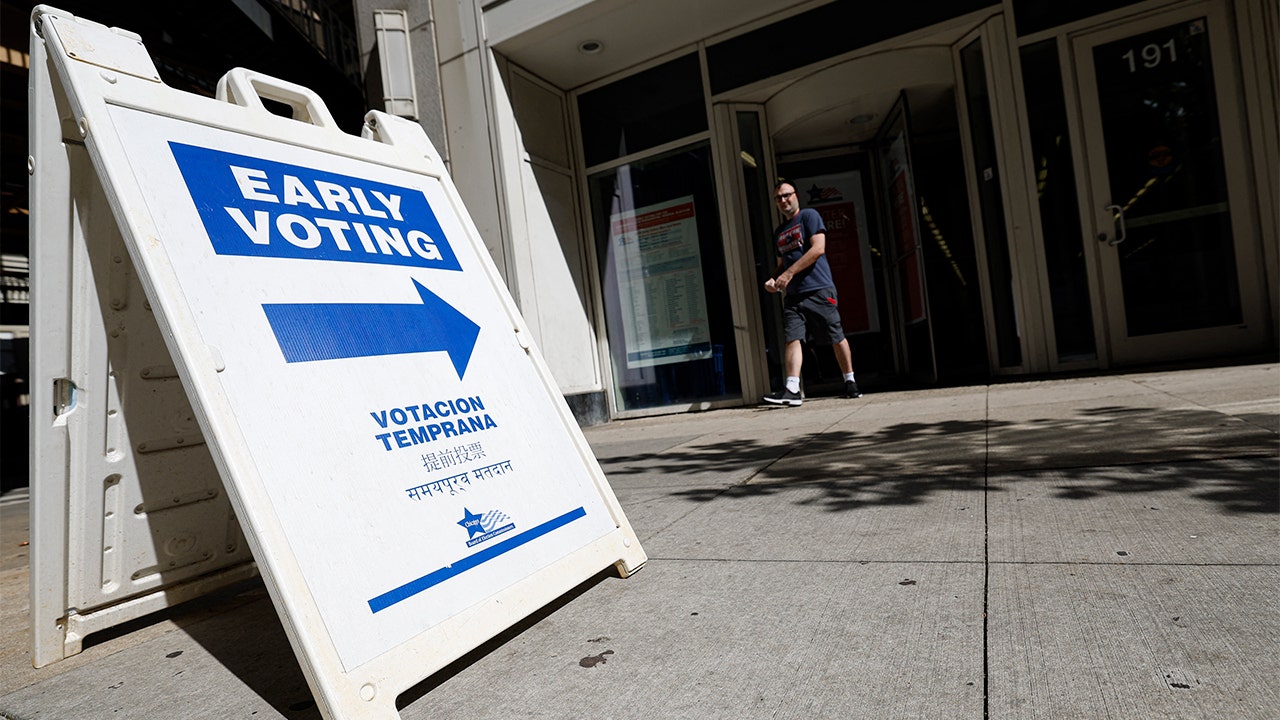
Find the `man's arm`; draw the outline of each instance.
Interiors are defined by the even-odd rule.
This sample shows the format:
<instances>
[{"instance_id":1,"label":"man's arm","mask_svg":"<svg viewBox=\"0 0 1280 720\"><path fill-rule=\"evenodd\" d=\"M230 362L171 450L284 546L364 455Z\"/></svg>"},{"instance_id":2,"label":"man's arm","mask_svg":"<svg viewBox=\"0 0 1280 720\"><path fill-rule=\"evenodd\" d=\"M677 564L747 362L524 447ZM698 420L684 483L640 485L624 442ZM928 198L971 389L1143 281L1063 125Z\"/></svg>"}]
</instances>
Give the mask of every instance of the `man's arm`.
<instances>
[{"instance_id":1,"label":"man's arm","mask_svg":"<svg viewBox=\"0 0 1280 720\"><path fill-rule=\"evenodd\" d=\"M825 233L816 233L809 238L810 248L795 262L775 277L775 285L778 291L784 291L791 280L796 274L813 265L819 257L825 254Z\"/></svg>"},{"instance_id":2,"label":"man's arm","mask_svg":"<svg viewBox=\"0 0 1280 720\"><path fill-rule=\"evenodd\" d=\"M776 286L776 277L782 269L782 258L778 256L776 263L775 270L772 277L768 278L764 284L765 289L770 293L776 293L782 290Z\"/></svg>"}]
</instances>

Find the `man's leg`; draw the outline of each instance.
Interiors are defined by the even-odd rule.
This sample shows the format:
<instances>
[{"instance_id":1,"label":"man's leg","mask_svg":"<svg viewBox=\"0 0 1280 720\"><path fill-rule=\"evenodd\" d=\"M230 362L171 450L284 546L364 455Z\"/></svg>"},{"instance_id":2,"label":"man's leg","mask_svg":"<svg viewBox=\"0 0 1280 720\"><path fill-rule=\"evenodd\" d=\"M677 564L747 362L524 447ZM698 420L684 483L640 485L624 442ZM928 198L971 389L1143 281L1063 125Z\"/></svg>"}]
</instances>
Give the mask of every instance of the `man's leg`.
<instances>
[{"instance_id":1,"label":"man's leg","mask_svg":"<svg viewBox=\"0 0 1280 720\"><path fill-rule=\"evenodd\" d=\"M846 337L832 346L839 366L845 380L845 397L852 398L857 398L862 396L854 378L853 366L850 347Z\"/></svg>"},{"instance_id":2,"label":"man's leg","mask_svg":"<svg viewBox=\"0 0 1280 720\"><path fill-rule=\"evenodd\" d=\"M788 377L800 377L803 360L803 352L800 340L794 340L786 343L784 351L784 363L785 375ZM846 354L848 353L846 340ZM851 366L851 358L849 362Z\"/></svg>"},{"instance_id":3,"label":"man's leg","mask_svg":"<svg viewBox=\"0 0 1280 720\"><path fill-rule=\"evenodd\" d=\"M838 365L843 375L848 375L854 372L851 354L851 350L847 339L843 339L838 343L834 344L833 348Z\"/></svg>"},{"instance_id":4,"label":"man's leg","mask_svg":"<svg viewBox=\"0 0 1280 720\"><path fill-rule=\"evenodd\" d=\"M799 406L802 402L802 395L800 391L800 376L803 360L801 340L805 332L805 320L802 309L797 305L784 303L783 316L785 337L794 339L787 339L783 350L785 385L782 389L763 398L765 403L790 406Z\"/></svg>"},{"instance_id":5,"label":"man's leg","mask_svg":"<svg viewBox=\"0 0 1280 720\"><path fill-rule=\"evenodd\" d=\"M803 402L800 390L800 373L803 361L803 354L800 340L793 340L787 342L784 348L785 387L779 391L764 397L764 402L777 405L798 406Z\"/></svg>"}]
</instances>

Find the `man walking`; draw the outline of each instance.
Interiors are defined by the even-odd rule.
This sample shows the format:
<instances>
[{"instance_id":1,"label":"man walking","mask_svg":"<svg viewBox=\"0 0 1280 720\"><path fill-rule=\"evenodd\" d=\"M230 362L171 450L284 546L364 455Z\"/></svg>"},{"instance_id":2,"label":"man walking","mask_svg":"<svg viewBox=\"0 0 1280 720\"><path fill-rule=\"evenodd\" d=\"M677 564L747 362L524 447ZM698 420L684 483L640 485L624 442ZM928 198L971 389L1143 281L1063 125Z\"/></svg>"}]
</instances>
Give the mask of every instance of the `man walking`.
<instances>
[{"instance_id":1,"label":"man walking","mask_svg":"<svg viewBox=\"0 0 1280 720\"><path fill-rule=\"evenodd\" d=\"M822 332L829 338L845 382L845 398L862 397L855 380L850 347L840 321L836 294L829 264L825 256L826 229L820 214L811 208L801 209L794 186L782 180L775 187L775 201L785 221L774 232L778 259L774 276L765 282L764 288L771 293L783 293L783 314L786 344L784 352L785 388L762 398L768 403L786 406L800 406L803 400L800 390L800 379L803 357L801 342L811 324L817 337Z\"/></svg>"}]
</instances>

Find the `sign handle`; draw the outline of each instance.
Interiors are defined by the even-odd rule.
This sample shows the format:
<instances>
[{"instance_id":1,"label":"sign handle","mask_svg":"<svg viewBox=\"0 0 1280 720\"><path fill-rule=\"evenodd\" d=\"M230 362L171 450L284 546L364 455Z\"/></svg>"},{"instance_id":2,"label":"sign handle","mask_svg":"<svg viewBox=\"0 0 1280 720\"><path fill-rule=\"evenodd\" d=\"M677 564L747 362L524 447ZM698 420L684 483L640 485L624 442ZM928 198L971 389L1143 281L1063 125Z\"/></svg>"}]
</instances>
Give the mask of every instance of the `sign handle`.
<instances>
[{"instance_id":1,"label":"sign handle","mask_svg":"<svg viewBox=\"0 0 1280 720\"><path fill-rule=\"evenodd\" d=\"M236 104L265 113L270 113L262 102L264 98L288 105L292 110L293 119L340 132L336 122L319 96L308 88L243 68L235 68L226 73L218 82L216 92L217 99Z\"/></svg>"}]
</instances>

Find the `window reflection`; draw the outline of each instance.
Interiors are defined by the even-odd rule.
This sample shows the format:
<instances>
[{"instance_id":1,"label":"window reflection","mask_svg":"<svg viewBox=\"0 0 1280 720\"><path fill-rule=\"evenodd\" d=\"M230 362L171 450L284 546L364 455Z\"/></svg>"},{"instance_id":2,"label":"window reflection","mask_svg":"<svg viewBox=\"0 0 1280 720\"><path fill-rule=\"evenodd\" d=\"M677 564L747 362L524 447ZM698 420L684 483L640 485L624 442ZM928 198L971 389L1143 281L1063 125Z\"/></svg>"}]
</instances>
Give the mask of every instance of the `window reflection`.
<instances>
[{"instance_id":1,"label":"window reflection","mask_svg":"<svg viewBox=\"0 0 1280 720\"><path fill-rule=\"evenodd\" d=\"M604 297L607 330L617 404L621 411L738 397L741 392L717 206L713 188L709 144L701 144L591 176L592 207Z\"/></svg>"}]
</instances>

